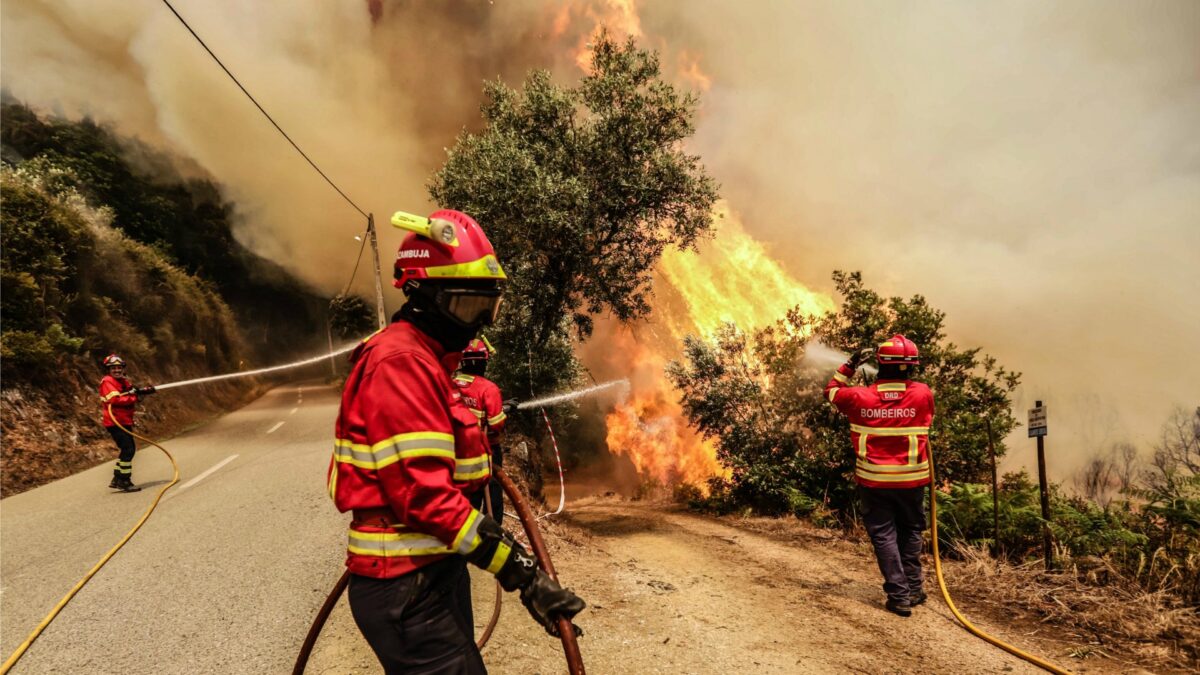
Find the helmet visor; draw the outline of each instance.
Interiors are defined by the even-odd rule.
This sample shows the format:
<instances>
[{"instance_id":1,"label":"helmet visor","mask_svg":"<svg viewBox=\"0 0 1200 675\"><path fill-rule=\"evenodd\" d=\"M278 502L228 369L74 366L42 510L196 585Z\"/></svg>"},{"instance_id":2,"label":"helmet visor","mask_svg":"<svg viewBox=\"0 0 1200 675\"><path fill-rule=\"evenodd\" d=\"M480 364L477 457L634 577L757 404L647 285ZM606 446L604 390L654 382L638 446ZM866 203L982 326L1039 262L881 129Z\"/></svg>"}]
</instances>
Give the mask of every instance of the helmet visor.
<instances>
[{"instance_id":1,"label":"helmet visor","mask_svg":"<svg viewBox=\"0 0 1200 675\"><path fill-rule=\"evenodd\" d=\"M496 289L447 288L439 291L437 295L437 304L442 313L460 325L467 327L475 327L493 324L497 318L502 299L503 291Z\"/></svg>"}]
</instances>

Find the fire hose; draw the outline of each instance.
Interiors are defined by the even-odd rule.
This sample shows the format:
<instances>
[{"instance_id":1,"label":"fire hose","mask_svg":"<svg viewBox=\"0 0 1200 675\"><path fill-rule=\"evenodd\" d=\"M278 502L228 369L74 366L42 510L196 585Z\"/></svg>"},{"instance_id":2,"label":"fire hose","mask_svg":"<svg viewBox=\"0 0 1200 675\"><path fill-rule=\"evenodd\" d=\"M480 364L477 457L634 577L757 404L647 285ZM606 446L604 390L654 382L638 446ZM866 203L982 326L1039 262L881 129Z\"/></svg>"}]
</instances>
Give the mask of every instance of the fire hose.
<instances>
[{"instance_id":1,"label":"fire hose","mask_svg":"<svg viewBox=\"0 0 1200 675\"><path fill-rule=\"evenodd\" d=\"M128 533L99 560L55 606L47 616L43 619L0 668L0 675L6 675L25 653L33 643L74 597L91 579L133 536L147 520L156 508L165 492L179 481L180 474L178 466L173 457L165 448L153 440L137 434L123 426L112 414L111 405L107 405L108 415L118 427L135 438L150 444L161 450L171 462L173 469L173 479L161 489L143 515Z\"/></svg>"},{"instance_id":2,"label":"fire hose","mask_svg":"<svg viewBox=\"0 0 1200 675\"><path fill-rule=\"evenodd\" d=\"M502 469L496 467L493 477L499 480L502 487L515 509L530 543L532 551L545 573L557 582L557 576L534 516L515 485ZM333 608L348 584L349 574L348 570L339 578L317 614L298 655L292 675L302 675L316 641ZM575 632L569 619L561 617L557 621L559 634L570 675L584 675L585 671ZM487 641L499 615L499 596L491 622L478 643L480 647Z\"/></svg>"},{"instance_id":3,"label":"fire hose","mask_svg":"<svg viewBox=\"0 0 1200 675\"><path fill-rule=\"evenodd\" d=\"M958 610L951 597L943 575L939 552L937 522L936 480L931 480L930 488L930 501L932 536L932 549L936 575L943 598L957 620L972 634L1013 655L1049 672L1059 675L1071 675L1068 671L990 635L977 628ZM931 479L935 478L932 447L930 444L929 459Z\"/></svg>"}]
</instances>

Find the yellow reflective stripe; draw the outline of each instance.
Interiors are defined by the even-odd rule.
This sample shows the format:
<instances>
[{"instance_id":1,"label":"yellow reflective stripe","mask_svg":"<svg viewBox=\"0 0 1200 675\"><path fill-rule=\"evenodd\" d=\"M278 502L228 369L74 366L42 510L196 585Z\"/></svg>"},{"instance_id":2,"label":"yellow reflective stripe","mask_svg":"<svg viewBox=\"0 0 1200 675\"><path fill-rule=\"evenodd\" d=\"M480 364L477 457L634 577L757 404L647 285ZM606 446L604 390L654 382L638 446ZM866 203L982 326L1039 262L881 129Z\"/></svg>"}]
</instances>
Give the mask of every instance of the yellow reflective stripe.
<instances>
[{"instance_id":1,"label":"yellow reflective stripe","mask_svg":"<svg viewBox=\"0 0 1200 675\"><path fill-rule=\"evenodd\" d=\"M387 557L401 557L405 556L446 554L454 552L435 537L419 533L365 532L350 529L348 537L348 550L353 554Z\"/></svg>"},{"instance_id":2,"label":"yellow reflective stripe","mask_svg":"<svg viewBox=\"0 0 1200 675\"><path fill-rule=\"evenodd\" d=\"M886 474L869 472L861 469L856 469L856 475L865 479L877 482L902 482L920 480L928 477L928 469L925 470L901 474Z\"/></svg>"},{"instance_id":3,"label":"yellow reflective stripe","mask_svg":"<svg viewBox=\"0 0 1200 675\"><path fill-rule=\"evenodd\" d=\"M452 265L425 267L424 271L428 277L460 277L506 279L506 275L494 255L488 254L474 261ZM405 266L402 261L401 266Z\"/></svg>"},{"instance_id":4,"label":"yellow reflective stripe","mask_svg":"<svg viewBox=\"0 0 1200 675\"><path fill-rule=\"evenodd\" d=\"M490 458L487 454L477 457L466 459L460 458L456 458L456 465L453 478L460 481L467 481L485 477L491 474L490 467Z\"/></svg>"},{"instance_id":5,"label":"yellow reflective stripe","mask_svg":"<svg viewBox=\"0 0 1200 675\"><path fill-rule=\"evenodd\" d=\"M867 442L868 434L863 432L859 432L858 447L858 456L864 461L866 461L867 455ZM854 425L851 425L853 430Z\"/></svg>"},{"instance_id":6,"label":"yellow reflective stripe","mask_svg":"<svg viewBox=\"0 0 1200 675\"><path fill-rule=\"evenodd\" d=\"M919 456L918 449L918 444L919 434L913 434L908 437L909 442L908 463L910 465L916 464Z\"/></svg>"},{"instance_id":7,"label":"yellow reflective stripe","mask_svg":"<svg viewBox=\"0 0 1200 675\"><path fill-rule=\"evenodd\" d=\"M839 372L834 372L833 379L843 384L849 384L849 378L845 375Z\"/></svg>"},{"instance_id":8,"label":"yellow reflective stripe","mask_svg":"<svg viewBox=\"0 0 1200 675\"><path fill-rule=\"evenodd\" d=\"M506 413L502 411L497 415L490 418L487 421L489 425L494 426L507 419Z\"/></svg>"},{"instance_id":9,"label":"yellow reflective stripe","mask_svg":"<svg viewBox=\"0 0 1200 675\"><path fill-rule=\"evenodd\" d=\"M102 399L105 403L115 397L121 396L121 391L113 391L103 397Z\"/></svg>"},{"instance_id":10,"label":"yellow reflective stripe","mask_svg":"<svg viewBox=\"0 0 1200 675\"><path fill-rule=\"evenodd\" d=\"M928 470L929 465L926 461L918 464L891 465L875 464L865 461L859 460L856 464L856 468L869 473L891 474L921 472Z\"/></svg>"},{"instance_id":11,"label":"yellow reflective stripe","mask_svg":"<svg viewBox=\"0 0 1200 675\"><path fill-rule=\"evenodd\" d=\"M483 420L485 414L483 410L472 408L468 409L475 415L478 420Z\"/></svg>"},{"instance_id":12,"label":"yellow reflective stripe","mask_svg":"<svg viewBox=\"0 0 1200 675\"><path fill-rule=\"evenodd\" d=\"M481 520L481 514L478 510L472 509L463 525L456 536L450 548L461 554L465 555L470 553L478 547L480 543L480 539L478 535L478 527Z\"/></svg>"},{"instance_id":13,"label":"yellow reflective stripe","mask_svg":"<svg viewBox=\"0 0 1200 675\"><path fill-rule=\"evenodd\" d=\"M497 574L507 561L511 554L511 548L507 543L500 541L490 563L485 570L492 574Z\"/></svg>"},{"instance_id":14,"label":"yellow reflective stripe","mask_svg":"<svg viewBox=\"0 0 1200 675\"><path fill-rule=\"evenodd\" d=\"M377 470L403 459L422 457L439 457L454 459L454 442L453 435L439 432L416 432L398 435L370 446L354 443L346 439L336 439L334 455L337 462L350 464L360 468Z\"/></svg>"},{"instance_id":15,"label":"yellow reflective stripe","mask_svg":"<svg viewBox=\"0 0 1200 675\"><path fill-rule=\"evenodd\" d=\"M835 387L830 389L827 395L830 403L833 403L836 395L840 388Z\"/></svg>"},{"instance_id":16,"label":"yellow reflective stripe","mask_svg":"<svg viewBox=\"0 0 1200 675\"><path fill-rule=\"evenodd\" d=\"M901 392L906 391L906 383L886 383L877 385L877 390L881 392L894 392L899 391Z\"/></svg>"},{"instance_id":17,"label":"yellow reflective stripe","mask_svg":"<svg viewBox=\"0 0 1200 675\"><path fill-rule=\"evenodd\" d=\"M364 344L383 331L386 328L381 328L362 339L360 343Z\"/></svg>"},{"instance_id":18,"label":"yellow reflective stripe","mask_svg":"<svg viewBox=\"0 0 1200 675\"><path fill-rule=\"evenodd\" d=\"M894 346L894 343L891 341L886 341L880 344L881 347L889 347Z\"/></svg>"},{"instance_id":19,"label":"yellow reflective stripe","mask_svg":"<svg viewBox=\"0 0 1200 675\"><path fill-rule=\"evenodd\" d=\"M465 383L471 383L475 378L471 375L463 373L460 373L455 376L455 380Z\"/></svg>"},{"instance_id":20,"label":"yellow reflective stripe","mask_svg":"<svg viewBox=\"0 0 1200 675\"><path fill-rule=\"evenodd\" d=\"M336 490L338 471L336 464L330 468L328 483L328 491L331 499L336 499Z\"/></svg>"},{"instance_id":21,"label":"yellow reflective stripe","mask_svg":"<svg viewBox=\"0 0 1200 675\"><path fill-rule=\"evenodd\" d=\"M868 427L860 425L851 424L851 431L862 434L868 434L880 436L906 436L914 434L928 434L929 430L929 426L915 427Z\"/></svg>"}]
</instances>

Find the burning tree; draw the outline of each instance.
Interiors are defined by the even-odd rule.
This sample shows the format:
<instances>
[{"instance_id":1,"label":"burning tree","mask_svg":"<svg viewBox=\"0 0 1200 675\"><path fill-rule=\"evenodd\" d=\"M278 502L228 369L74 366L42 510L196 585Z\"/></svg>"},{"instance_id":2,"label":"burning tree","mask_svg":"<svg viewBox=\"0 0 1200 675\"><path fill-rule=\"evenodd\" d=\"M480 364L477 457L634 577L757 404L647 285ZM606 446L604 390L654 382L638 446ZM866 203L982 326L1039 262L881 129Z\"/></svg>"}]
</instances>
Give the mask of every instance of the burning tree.
<instances>
[{"instance_id":1,"label":"burning tree","mask_svg":"<svg viewBox=\"0 0 1200 675\"><path fill-rule=\"evenodd\" d=\"M591 47L591 69L574 88L556 85L547 71L532 71L519 92L498 81L486 83L482 132L461 134L429 188L435 202L470 213L483 224L511 279L501 323L489 333L494 344L516 358L500 358L495 373L502 387L524 392L531 376L537 390L551 390L571 382L580 370L571 349L571 339L590 336L595 313L608 312L625 322L647 315L654 266L668 246L691 247L709 231L717 187L696 156L686 153L681 145L692 133L697 98L661 80L657 54L637 48L632 39L621 45L602 32Z\"/></svg>"},{"instance_id":2,"label":"burning tree","mask_svg":"<svg viewBox=\"0 0 1200 675\"><path fill-rule=\"evenodd\" d=\"M931 434L940 479L983 483L990 474L985 421L991 419L998 456L1004 453L1003 437L1017 424L1010 411L1010 396L1020 377L976 349L962 349L947 341L942 330L945 314L929 306L923 296L885 298L865 287L860 273L833 273L843 304L837 312L816 318L794 309L773 325L749 335L729 325L712 342L688 337L683 360L670 365L669 374L682 394L683 407L692 424L718 444L718 458L733 471L729 479L713 479L712 503L731 507L750 506L767 513L807 512L823 504L844 515L853 508L853 459L846 420L832 409L821 392L833 369L829 366L814 368L802 362L813 341L849 352L876 344L898 331L921 345L923 366L919 378L931 386L937 397L937 412Z\"/></svg>"}]
</instances>

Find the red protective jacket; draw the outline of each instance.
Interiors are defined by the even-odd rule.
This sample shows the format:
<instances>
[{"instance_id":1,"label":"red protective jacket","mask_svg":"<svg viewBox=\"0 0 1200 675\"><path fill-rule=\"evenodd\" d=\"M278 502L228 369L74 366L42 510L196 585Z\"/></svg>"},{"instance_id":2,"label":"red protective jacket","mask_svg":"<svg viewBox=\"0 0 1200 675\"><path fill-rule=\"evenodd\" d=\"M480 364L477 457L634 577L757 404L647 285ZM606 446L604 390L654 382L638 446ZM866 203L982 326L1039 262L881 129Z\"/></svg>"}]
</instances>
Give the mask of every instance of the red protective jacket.
<instances>
[{"instance_id":1,"label":"red protective jacket","mask_svg":"<svg viewBox=\"0 0 1200 675\"><path fill-rule=\"evenodd\" d=\"M117 378L111 375L106 375L101 382L99 387L104 427L115 427L114 419L127 429L132 428L134 424L134 413L138 398L135 393L121 394L134 388L127 378ZM109 413L110 405L112 410L112 417Z\"/></svg>"},{"instance_id":2,"label":"red protective jacket","mask_svg":"<svg viewBox=\"0 0 1200 675\"><path fill-rule=\"evenodd\" d=\"M856 451L856 482L867 487L890 488L920 487L930 483L928 444L928 435L934 412L934 397L929 387L922 383L909 380L879 380L869 386L851 387L849 383L855 372L843 364L825 387L826 398L850 418L851 438Z\"/></svg>"},{"instance_id":3,"label":"red protective jacket","mask_svg":"<svg viewBox=\"0 0 1200 675\"><path fill-rule=\"evenodd\" d=\"M365 340L352 355L354 364L345 384L336 426L336 441L328 476L329 493L340 511L356 510L349 531L347 566L353 574L378 578L395 578L454 553L469 554L481 544L477 531L480 515L465 496L486 485L491 473L489 451L477 418L461 400L461 394L450 378L460 359L460 353L446 353L438 343L402 319ZM364 511L387 513L390 525Z\"/></svg>"},{"instance_id":4,"label":"red protective jacket","mask_svg":"<svg viewBox=\"0 0 1200 675\"><path fill-rule=\"evenodd\" d=\"M506 422L506 414L503 410L502 392L495 383L483 376L476 376L459 372L454 378L454 382L458 386L464 402L484 427L489 445L492 449L498 447L500 434Z\"/></svg>"}]
</instances>

